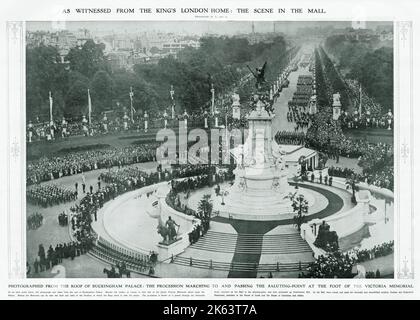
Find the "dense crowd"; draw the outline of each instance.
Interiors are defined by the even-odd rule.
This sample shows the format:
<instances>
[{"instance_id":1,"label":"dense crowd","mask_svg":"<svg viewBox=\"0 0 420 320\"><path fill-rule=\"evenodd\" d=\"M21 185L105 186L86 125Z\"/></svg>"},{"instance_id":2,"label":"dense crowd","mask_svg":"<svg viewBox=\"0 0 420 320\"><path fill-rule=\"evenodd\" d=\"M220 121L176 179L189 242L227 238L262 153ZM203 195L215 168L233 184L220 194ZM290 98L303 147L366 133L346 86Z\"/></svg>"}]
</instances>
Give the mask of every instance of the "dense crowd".
<instances>
[{"instance_id":1,"label":"dense crowd","mask_svg":"<svg viewBox=\"0 0 420 320\"><path fill-rule=\"evenodd\" d=\"M353 266L358 263L392 254L394 250L394 241L389 242L374 246L373 248L368 250L364 249L364 250L353 249L347 252L343 253L339 251L335 251L328 254L319 256L316 260L308 266L306 273L302 273L298 276L301 278L351 278L355 276L352 272ZM370 274L366 274L366 277L374 277L379 278L380 274L378 270L375 275Z\"/></svg>"},{"instance_id":2,"label":"dense crowd","mask_svg":"<svg viewBox=\"0 0 420 320\"><path fill-rule=\"evenodd\" d=\"M329 167L328 169L330 175L349 179L353 179L357 181L362 182L382 188L387 188L385 189L393 190L393 178L394 174L393 172L393 168L389 167L385 168L378 172L370 172L356 173L353 169L337 167Z\"/></svg>"},{"instance_id":3,"label":"dense crowd","mask_svg":"<svg viewBox=\"0 0 420 320\"><path fill-rule=\"evenodd\" d=\"M374 117L369 114L363 113L361 115L357 112L352 114L346 112L341 114L340 119L341 124L344 128L353 129L377 128L388 129L392 129L394 124L393 122L393 118L392 114L388 113Z\"/></svg>"},{"instance_id":4,"label":"dense crowd","mask_svg":"<svg viewBox=\"0 0 420 320\"><path fill-rule=\"evenodd\" d=\"M96 169L107 168L114 166L120 166L143 162L153 161L155 158L156 149L159 145L158 143L131 146L116 148L111 148L70 153L60 156L54 156L44 157L28 163L27 168L27 185L59 178L63 176L67 176Z\"/></svg>"},{"instance_id":5,"label":"dense crowd","mask_svg":"<svg viewBox=\"0 0 420 320\"><path fill-rule=\"evenodd\" d=\"M354 249L348 252L348 254L352 256L358 263L389 255L393 253L394 251L394 241L390 241L390 242L383 243L379 245L375 245L373 248L360 250L358 249Z\"/></svg>"},{"instance_id":6,"label":"dense crowd","mask_svg":"<svg viewBox=\"0 0 420 320\"><path fill-rule=\"evenodd\" d=\"M182 165L171 168L162 170L159 165L157 171L148 173L137 167L126 167L118 169L109 170L109 171L101 173L100 178L107 183L116 183L127 190L131 190L162 181L166 181L174 179L192 177L197 176L209 171L213 172L216 168L214 166L209 169L209 165Z\"/></svg>"},{"instance_id":7,"label":"dense crowd","mask_svg":"<svg viewBox=\"0 0 420 320\"><path fill-rule=\"evenodd\" d=\"M77 192L62 186L54 184L44 184L42 185L37 185L33 186L27 190L26 195L28 202L39 206L46 207L56 205L70 201L74 201L77 197Z\"/></svg>"},{"instance_id":8,"label":"dense crowd","mask_svg":"<svg viewBox=\"0 0 420 320\"><path fill-rule=\"evenodd\" d=\"M381 124L382 121L379 119L386 117L386 115L383 115L383 107L379 104L372 98L366 94L365 90L361 90L360 86L356 80L346 79L345 81L349 89L351 90L353 97L356 101L358 106L360 103L360 97L361 95L363 109L365 110L366 116L370 114L370 125L378 127L378 124ZM386 121L382 125L388 124L386 119L382 119ZM355 127L354 125L350 127Z\"/></svg>"},{"instance_id":9,"label":"dense crowd","mask_svg":"<svg viewBox=\"0 0 420 320\"><path fill-rule=\"evenodd\" d=\"M43 223L43 215L37 212L34 213L27 217L27 228L30 230L34 230L39 228Z\"/></svg>"},{"instance_id":10,"label":"dense crowd","mask_svg":"<svg viewBox=\"0 0 420 320\"><path fill-rule=\"evenodd\" d=\"M328 173L331 177L332 176L343 178L348 178L352 177L357 176L357 175L353 169L341 167L334 167L330 166L332 167L328 167Z\"/></svg>"},{"instance_id":11,"label":"dense crowd","mask_svg":"<svg viewBox=\"0 0 420 320\"><path fill-rule=\"evenodd\" d=\"M70 242L57 244L54 248L51 244L46 252L43 244L40 244L38 248L38 254L33 264L35 273L42 272L48 270L63 261L63 259L68 259L69 257L72 261L76 257L86 253L90 248L91 243L83 242L77 242L74 241Z\"/></svg>"},{"instance_id":12,"label":"dense crowd","mask_svg":"<svg viewBox=\"0 0 420 320\"><path fill-rule=\"evenodd\" d=\"M355 260L348 254L344 254L339 251L335 251L326 255L319 255L315 262L312 263L308 266L306 274L302 272L299 276L301 278L352 278L355 276L352 272L353 265Z\"/></svg>"},{"instance_id":13,"label":"dense crowd","mask_svg":"<svg viewBox=\"0 0 420 320\"><path fill-rule=\"evenodd\" d=\"M365 140L358 140L346 137L338 126L329 124L320 117L316 117L316 128L309 130L306 136L306 146L312 148L325 154L330 158L339 159L339 155L347 157L359 159L359 165L363 170L362 174L358 176L359 180L363 181L376 186L393 190L393 146L383 143L370 143Z\"/></svg>"},{"instance_id":14,"label":"dense crowd","mask_svg":"<svg viewBox=\"0 0 420 320\"><path fill-rule=\"evenodd\" d=\"M393 189L393 147L383 143L379 143L375 145L371 144L359 159L359 164L363 169L363 173L368 183L381 187L384 187L389 189Z\"/></svg>"}]
</instances>

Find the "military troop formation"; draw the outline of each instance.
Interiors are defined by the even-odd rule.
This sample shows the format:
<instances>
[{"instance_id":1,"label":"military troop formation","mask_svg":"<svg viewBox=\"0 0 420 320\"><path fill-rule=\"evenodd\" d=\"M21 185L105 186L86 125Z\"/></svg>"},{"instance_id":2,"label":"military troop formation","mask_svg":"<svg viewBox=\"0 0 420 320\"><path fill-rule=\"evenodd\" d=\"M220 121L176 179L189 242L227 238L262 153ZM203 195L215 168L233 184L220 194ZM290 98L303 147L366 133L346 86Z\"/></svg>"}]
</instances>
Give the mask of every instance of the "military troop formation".
<instances>
[{"instance_id":1,"label":"military troop formation","mask_svg":"<svg viewBox=\"0 0 420 320\"><path fill-rule=\"evenodd\" d=\"M287 118L288 122L294 122L295 124L295 131L302 129L302 130L309 127L311 121L311 117L308 111L305 110L305 108L301 107L294 106L290 107L289 105L289 110L287 114Z\"/></svg>"},{"instance_id":2,"label":"military troop formation","mask_svg":"<svg viewBox=\"0 0 420 320\"><path fill-rule=\"evenodd\" d=\"M34 230L39 228L43 223L43 215L37 212L35 213L30 215L27 219L27 228L30 230Z\"/></svg>"},{"instance_id":3,"label":"military troop formation","mask_svg":"<svg viewBox=\"0 0 420 320\"><path fill-rule=\"evenodd\" d=\"M46 207L56 205L67 202L76 200L77 196L77 192L71 190L61 186L53 184L46 184L42 185L38 185L34 186L27 190L26 194L28 202L39 206Z\"/></svg>"},{"instance_id":4,"label":"military troop formation","mask_svg":"<svg viewBox=\"0 0 420 320\"><path fill-rule=\"evenodd\" d=\"M305 143L305 133L301 132L282 131L278 131L275 136L275 140L278 144L297 145L304 145Z\"/></svg>"},{"instance_id":5,"label":"military troop formation","mask_svg":"<svg viewBox=\"0 0 420 320\"><path fill-rule=\"evenodd\" d=\"M61 156L56 156L44 157L28 163L27 168L27 185L57 179L61 177L77 174L88 171L104 168L109 168L115 166L122 166L131 164L151 161L155 160L156 148L161 144L157 143L146 144L116 148L110 148L94 150L74 152Z\"/></svg>"}]
</instances>

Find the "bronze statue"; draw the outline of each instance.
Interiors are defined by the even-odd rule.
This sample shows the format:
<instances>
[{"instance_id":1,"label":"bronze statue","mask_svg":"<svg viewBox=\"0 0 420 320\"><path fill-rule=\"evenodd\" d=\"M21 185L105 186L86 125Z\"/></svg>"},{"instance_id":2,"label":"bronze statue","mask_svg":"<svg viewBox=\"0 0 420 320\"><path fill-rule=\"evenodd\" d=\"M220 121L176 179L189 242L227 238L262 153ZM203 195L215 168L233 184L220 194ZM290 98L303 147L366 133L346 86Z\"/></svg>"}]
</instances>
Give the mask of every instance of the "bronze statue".
<instances>
[{"instance_id":1,"label":"bronze statue","mask_svg":"<svg viewBox=\"0 0 420 320\"><path fill-rule=\"evenodd\" d=\"M259 90L261 89L263 84L266 82L265 77L265 70L267 63L268 62L264 62L263 66L259 68L255 68L255 74L249 66L248 64L247 66L248 68L255 78L256 79L256 83L255 86L257 90Z\"/></svg>"},{"instance_id":2,"label":"bronze statue","mask_svg":"<svg viewBox=\"0 0 420 320\"><path fill-rule=\"evenodd\" d=\"M169 216L167 221L166 222L164 226L160 220L159 222L158 229L158 233L162 236L163 240L163 243L168 244L175 242L177 240L177 236L178 232L180 226ZM178 230L174 227L178 227Z\"/></svg>"}]
</instances>

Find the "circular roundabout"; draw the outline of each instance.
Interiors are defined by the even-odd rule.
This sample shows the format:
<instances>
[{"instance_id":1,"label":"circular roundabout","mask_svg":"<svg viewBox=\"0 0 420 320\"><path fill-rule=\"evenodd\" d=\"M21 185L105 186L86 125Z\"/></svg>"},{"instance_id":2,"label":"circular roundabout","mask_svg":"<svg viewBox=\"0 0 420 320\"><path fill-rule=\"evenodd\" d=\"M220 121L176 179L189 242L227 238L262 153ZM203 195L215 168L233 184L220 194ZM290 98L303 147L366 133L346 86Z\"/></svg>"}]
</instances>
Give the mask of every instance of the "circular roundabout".
<instances>
[{"instance_id":1,"label":"circular roundabout","mask_svg":"<svg viewBox=\"0 0 420 320\"><path fill-rule=\"evenodd\" d=\"M189 248L188 234L198 224L199 220L192 216L179 212L168 206L164 196L157 198L159 188L168 184L164 183L153 185L126 193L105 204L98 216L98 221L92 223L92 227L101 238L122 248L143 254L147 254L152 251L159 252L159 243L163 240L157 232L159 220L158 216L154 216L150 213L156 210L157 202L161 205L163 214L160 218L164 221L170 216L179 224L178 234L182 240L187 242L186 247ZM349 193L340 189L324 185L311 184L299 184L297 189L293 188L298 195L302 194L308 201L308 220L327 217L339 214L352 207ZM260 235L277 233L276 227L281 234L286 226L289 234L293 233L297 234L294 224L292 211L282 214L281 219L269 221L251 221L232 219L219 216L213 216L210 231L220 233L219 235L227 237L232 236L231 241L234 245L238 234ZM205 194L211 194L212 203L221 203L221 196L216 196L213 187L206 187L191 192L188 199L182 199L189 208L196 210L199 202ZM209 245L207 250L205 246L199 249L211 251L213 246ZM225 183L222 187L229 185Z\"/></svg>"}]
</instances>

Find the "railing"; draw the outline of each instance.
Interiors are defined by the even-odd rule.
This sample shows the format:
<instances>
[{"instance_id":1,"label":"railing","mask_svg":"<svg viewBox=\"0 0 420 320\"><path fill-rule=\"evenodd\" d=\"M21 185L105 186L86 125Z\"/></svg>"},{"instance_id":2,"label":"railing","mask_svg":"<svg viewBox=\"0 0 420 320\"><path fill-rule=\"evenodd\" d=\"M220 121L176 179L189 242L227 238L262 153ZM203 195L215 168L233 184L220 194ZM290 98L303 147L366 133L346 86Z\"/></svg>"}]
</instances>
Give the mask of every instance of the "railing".
<instances>
[{"instance_id":1,"label":"railing","mask_svg":"<svg viewBox=\"0 0 420 320\"><path fill-rule=\"evenodd\" d=\"M148 274L150 276L154 276L152 270L155 265L155 261L151 261L151 256L147 254L142 253L129 249L123 248L108 241L99 236L95 246L88 252L92 255L103 261L113 264L124 262L126 265L127 269L135 272ZM157 253L150 252L156 254L156 262L157 260Z\"/></svg>"},{"instance_id":2,"label":"railing","mask_svg":"<svg viewBox=\"0 0 420 320\"><path fill-rule=\"evenodd\" d=\"M129 249L124 248L117 245L99 236L97 243L97 246L101 246L108 249L112 250L119 254L132 259L139 261L145 261L149 260L150 255L152 252L148 254L143 253Z\"/></svg>"},{"instance_id":3,"label":"railing","mask_svg":"<svg viewBox=\"0 0 420 320\"><path fill-rule=\"evenodd\" d=\"M283 272L300 271L305 270L309 266L310 262L282 263L279 262L271 264L245 263L247 262L222 262L214 261L211 259L207 260L199 259L178 256L176 257L172 257L171 262L176 264L199 268L205 269L225 271L245 271L268 272Z\"/></svg>"}]
</instances>

